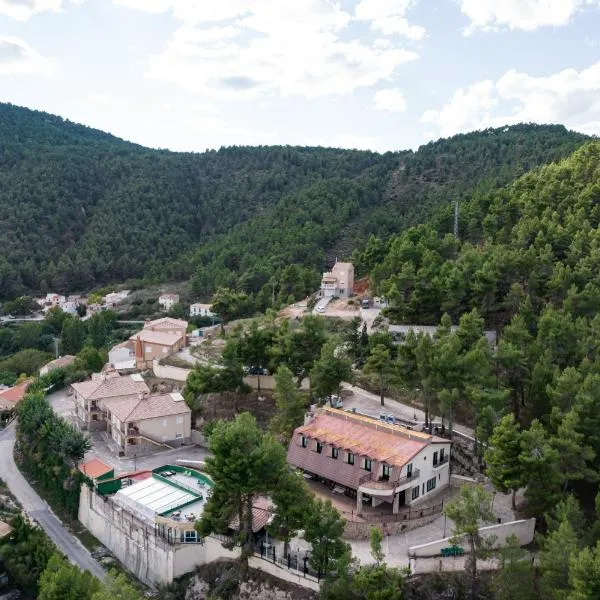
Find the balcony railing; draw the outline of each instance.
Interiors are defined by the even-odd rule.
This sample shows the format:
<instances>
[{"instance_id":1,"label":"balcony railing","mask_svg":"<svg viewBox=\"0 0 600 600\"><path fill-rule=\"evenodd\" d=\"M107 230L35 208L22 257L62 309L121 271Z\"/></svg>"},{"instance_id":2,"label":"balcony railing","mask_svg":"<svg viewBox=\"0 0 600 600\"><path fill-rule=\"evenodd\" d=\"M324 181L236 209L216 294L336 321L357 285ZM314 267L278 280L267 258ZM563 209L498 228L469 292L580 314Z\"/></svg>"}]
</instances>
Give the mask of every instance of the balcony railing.
<instances>
[{"instance_id":1,"label":"balcony railing","mask_svg":"<svg viewBox=\"0 0 600 600\"><path fill-rule=\"evenodd\" d=\"M438 462L433 462L433 468L438 468L443 465L449 462L449 455L445 455L442 459L437 461Z\"/></svg>"},{"instance_id":2,"label":"balcony railing","mask_svg":"<svg viewBox=\"0 0 600 600\"><path fill-rule=\"evenodd\" d=\"M367 487L370 489L376 489L389 490L418 479L421 472L417 469L410 474L393 480L388 480L377 478L374 473L368 473L359 479L359 487Z\"/></svg>"}]
</instances>

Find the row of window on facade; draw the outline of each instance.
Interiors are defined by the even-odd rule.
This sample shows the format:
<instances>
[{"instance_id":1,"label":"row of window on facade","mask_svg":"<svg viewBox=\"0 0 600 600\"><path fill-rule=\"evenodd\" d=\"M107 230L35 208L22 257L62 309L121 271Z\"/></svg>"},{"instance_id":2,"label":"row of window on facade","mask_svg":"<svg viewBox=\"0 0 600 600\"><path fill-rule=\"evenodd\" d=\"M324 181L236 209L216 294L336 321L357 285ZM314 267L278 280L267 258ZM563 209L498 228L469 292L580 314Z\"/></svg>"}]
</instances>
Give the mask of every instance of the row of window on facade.
<instances>
[{"instance_id":1,"label":"row of window on facade","mask_svg":"<svg viewBox=\"0 0 600 600\"><path fill-rule=\"evenodd\" d=\"M411 496L413 501L417 499L421 494L423 495L432 491L436 488L437 480L435 476L434 476L421 486L418 485L412 488Z\"/></svg>"},{"instance_id":2,"label":"row of window on facade","mask_svg":"<svg viewBox=\"0 0 600 600\"><path fill-rule=\"evenodd\" d=\"M446 457L444 448L443 448L433 453L433 466L444 463ZM368 471L372 471L372 460L366 457L363 460L362 468ZM351 465L355 465L355 456L352 452L347 452L346 457L346 462ZM339 455L339 448L332 446L330 457L333 459L338 459ZM315 450L318 454L322 454L324 446L322 442L316 441ZM385 464L383 466L383 476L389 476L391 467ZM307 448L309 439L305 436L302 436L301 441L302 448ZM407 465L407 477L412 477L412 463Z\"/></svg>"}]
</instances>

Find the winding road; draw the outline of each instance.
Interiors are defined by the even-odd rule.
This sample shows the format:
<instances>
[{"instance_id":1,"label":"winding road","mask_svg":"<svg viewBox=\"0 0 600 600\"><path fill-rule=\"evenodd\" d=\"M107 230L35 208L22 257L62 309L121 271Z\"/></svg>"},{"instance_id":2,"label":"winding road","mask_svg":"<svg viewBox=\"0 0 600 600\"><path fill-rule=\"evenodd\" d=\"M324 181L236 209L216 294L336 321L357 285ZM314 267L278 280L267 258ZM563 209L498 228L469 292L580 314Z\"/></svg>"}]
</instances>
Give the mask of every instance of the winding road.
<instances>
[{"instance_id":1,"label":"winding road","mask_svg":"<svg viewBox=\"0 0 600 600\"><path fill-rule=\"evenodd\" d=\"M64 553L71 562L77 565L82 569L88 571L102 581L105 577L106 573L102 567L75 536L70 533L25 479L16 466L13 455L15 440L15 423L13 422L0 433L0 476L20 503L24 511L41 526L60 551Z\"/></svg>"}]
</instances>

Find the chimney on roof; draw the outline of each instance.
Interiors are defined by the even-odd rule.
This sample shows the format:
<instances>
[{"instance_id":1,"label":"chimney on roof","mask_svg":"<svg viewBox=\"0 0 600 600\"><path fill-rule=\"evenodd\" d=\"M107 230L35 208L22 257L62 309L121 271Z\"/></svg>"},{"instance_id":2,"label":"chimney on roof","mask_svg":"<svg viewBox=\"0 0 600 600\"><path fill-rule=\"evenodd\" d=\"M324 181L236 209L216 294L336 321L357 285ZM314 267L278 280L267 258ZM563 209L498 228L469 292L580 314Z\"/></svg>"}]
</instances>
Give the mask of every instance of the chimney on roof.
<instances>
[{"instance_id":1,"label":"chimney on roof","mask_svg":"<svg viewBox=\"0 0 600 600\"><path fill-rule=\"evenodd\" d=\"M142 344L139 334L136 338L135 345L135 357L141 359L143 358L143 351Z\"/></svg>"}]
</instances>

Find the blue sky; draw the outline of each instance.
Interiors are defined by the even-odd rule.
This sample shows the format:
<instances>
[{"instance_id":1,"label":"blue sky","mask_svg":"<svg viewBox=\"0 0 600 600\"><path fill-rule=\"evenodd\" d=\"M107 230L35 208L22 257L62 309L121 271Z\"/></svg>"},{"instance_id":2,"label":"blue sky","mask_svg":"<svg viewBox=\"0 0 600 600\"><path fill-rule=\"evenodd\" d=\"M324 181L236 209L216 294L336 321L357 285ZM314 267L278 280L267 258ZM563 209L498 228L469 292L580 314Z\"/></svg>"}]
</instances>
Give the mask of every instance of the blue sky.
<instances>
[{"instance_id":1,"label":"blue sky","mask_svg":"<svg viewBox=\"0 0 600 600\"><path fill-rule=\"evenodd\" d=\"M51 112L148 146L197 151L233 144L295 144L366 148L380 151L414 148L432 139L480 128L524 121L562 123L571 128L591 134L600 134L600 0L0 0L0 100Z\"/></svg>"}]
</instances>

